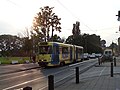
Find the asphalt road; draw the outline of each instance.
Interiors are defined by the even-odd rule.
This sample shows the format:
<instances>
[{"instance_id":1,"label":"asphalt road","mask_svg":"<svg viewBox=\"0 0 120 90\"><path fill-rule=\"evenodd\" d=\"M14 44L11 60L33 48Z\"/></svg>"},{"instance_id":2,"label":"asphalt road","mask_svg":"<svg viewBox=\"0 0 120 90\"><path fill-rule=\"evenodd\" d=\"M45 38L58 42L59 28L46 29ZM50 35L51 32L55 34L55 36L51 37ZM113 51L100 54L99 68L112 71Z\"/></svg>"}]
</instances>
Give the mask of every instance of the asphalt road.
<instances>
[{"instance_id":1,"label":"asphalt road","mask_svg":"<svg viewBox=\"0 0 120 90\"><path fill-rule=\"evenodd\" d=\"M75 64L73 64L61 67L49 68L45 68L47 69L42 68L32 69L24 71L12 73L5 73L0 75L0 90L21 90L19 89L27 86L33 87L31 88L34 90L42 90L46 88L47 88L48 82L47 83L48 79L49 74L50 75L54 75L55 84L56 86L69 79L74 77L75 73L75 67L79 66L78 67L80 68L80 72L82 72L87 68L88 68L92 65L94 65L97 61L97 59L93 59L95 60L91 60L83 62L82 62ZM19 68L19 69L22 68L27 67L22 65L17 65L19 66L15 65L17 66L9 66L5 68L6 70L10 68L12 68L16 70ZM4 71L3 68L2 70Z\"/></svg>"},{"instance_id":2,"label":"asphalt road","mask_svg":"<svg viewBox=\"0 0 120 90\"><path fill-rule=\"evenodd\" d=\"M9 65L0 65L0 75L3 74L5 74L13 72L14 73L15 72L24 71L26 69L30 69L34 68L39 67L39 65L35 63L30 63L28 64L15 64L11 65L13 64Z\"/></svg>"}]
</instances>

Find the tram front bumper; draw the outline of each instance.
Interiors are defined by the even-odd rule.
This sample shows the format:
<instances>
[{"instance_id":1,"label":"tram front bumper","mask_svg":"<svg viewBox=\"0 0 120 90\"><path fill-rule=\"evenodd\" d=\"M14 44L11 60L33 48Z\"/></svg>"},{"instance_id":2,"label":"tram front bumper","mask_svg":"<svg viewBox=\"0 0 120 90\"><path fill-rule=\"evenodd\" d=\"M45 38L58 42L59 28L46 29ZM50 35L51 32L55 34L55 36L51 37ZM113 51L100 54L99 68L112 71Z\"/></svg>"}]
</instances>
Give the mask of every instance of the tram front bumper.
<instances>
[{"instance_id":1,"label":"tram front bumper","mask_svg":"<svg viewBox=\"0 0 120 90\"><path fill-rule=\"evenodd\" d=\"M48 63L49 62L44 62L40 61L39 63L38 61L39 66L44 67L46 67Z\"/></svg>"}]
</instances>

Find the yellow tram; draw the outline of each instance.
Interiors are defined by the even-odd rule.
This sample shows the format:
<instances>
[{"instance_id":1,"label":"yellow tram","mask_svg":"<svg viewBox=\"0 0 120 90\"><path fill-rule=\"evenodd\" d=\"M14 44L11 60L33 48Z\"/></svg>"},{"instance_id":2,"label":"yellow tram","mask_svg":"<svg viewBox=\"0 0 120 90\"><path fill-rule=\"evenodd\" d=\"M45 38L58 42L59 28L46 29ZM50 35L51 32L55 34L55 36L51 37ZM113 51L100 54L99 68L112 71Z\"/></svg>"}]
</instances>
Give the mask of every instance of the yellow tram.
<instances>
[{"instance_id":1,"label":"yellow tram","mask_svg":"<svg viewBox=\"0 0 120 90\"><path fill-rule=\"evenodd\" d=\"M81 46L79 46L67 44L56 42L42 42L41 44L40 42L37 58L38 64L43 67L49 66L53 66L62 65L60 66L67 64L81 61L81 57L83 53L83 47Z\"/></svg>"}]
</instances>

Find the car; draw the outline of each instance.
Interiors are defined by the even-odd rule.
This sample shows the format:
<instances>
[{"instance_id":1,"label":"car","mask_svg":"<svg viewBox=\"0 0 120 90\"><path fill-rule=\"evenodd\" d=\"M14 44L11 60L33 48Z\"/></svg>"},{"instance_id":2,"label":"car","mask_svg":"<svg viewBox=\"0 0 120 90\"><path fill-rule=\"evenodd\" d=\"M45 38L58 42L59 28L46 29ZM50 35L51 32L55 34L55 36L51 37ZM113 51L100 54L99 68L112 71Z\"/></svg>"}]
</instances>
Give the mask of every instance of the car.
<instances>
[{"instance_id":1,"label":"car","mask_svg":"<svg viewBox=\"0 0 120 90\"><path fill-rule=\"evenodd\" d=\"M95 54L89 54L89 58L92 59L96 58Z\"/></svg>"},{"instance_id":2,"label":"car","mask_svg":"<svg viewBox=\"0 0 120 90\"><path fill-rule=\"evenodd\" d=\"M89 58L89 54L87 53L83 53L82 56L82 60L88 60Z\"/></svg>"},{"instance_id":3,"label":"car","mask_svg":"<svg viewBox=\"0 0 120 90\"><path fill-rule=\"evenodd\" d=\"M98 53L94 55L98 58L102 56L102 54L100 53Z\"/></svg>"}]
</instances>

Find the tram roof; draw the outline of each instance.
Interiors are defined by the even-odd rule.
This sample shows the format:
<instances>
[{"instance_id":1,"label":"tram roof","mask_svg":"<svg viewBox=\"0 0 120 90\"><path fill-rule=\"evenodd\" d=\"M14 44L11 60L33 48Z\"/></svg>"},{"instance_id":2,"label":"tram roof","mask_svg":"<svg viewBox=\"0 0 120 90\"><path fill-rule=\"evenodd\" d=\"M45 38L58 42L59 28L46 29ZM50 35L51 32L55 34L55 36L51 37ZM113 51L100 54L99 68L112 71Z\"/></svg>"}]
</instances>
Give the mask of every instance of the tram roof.
<instances>
[{"instance_id":1,"label":"tram roof","mask_svg":"<svg viewBox=\"0 0 120 90\"><path fill-rule=\"evenodd\" d=\"M53 44L57 44L65 46L74 46L80 48L84 48L82 46L72 45L73 44L68 44L57 42L41 42L44 43Z\"/></svg>"}]
</instances>

